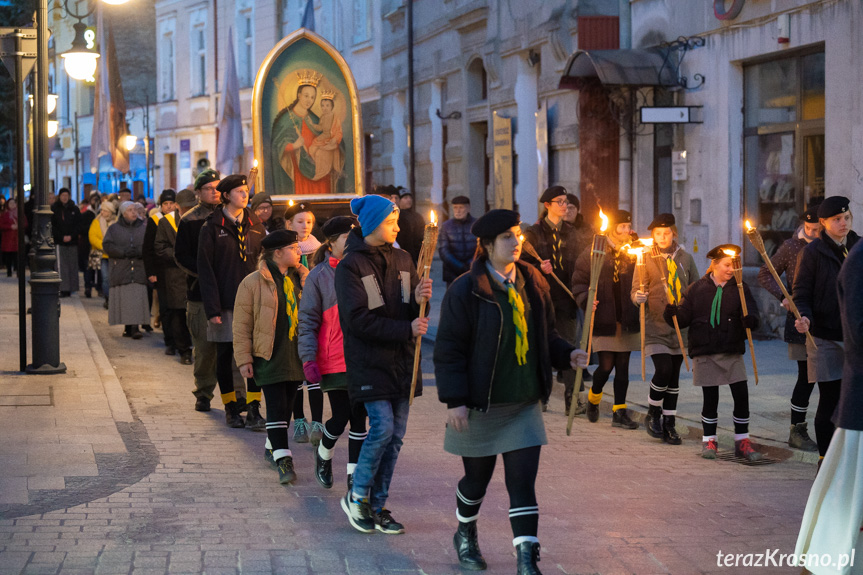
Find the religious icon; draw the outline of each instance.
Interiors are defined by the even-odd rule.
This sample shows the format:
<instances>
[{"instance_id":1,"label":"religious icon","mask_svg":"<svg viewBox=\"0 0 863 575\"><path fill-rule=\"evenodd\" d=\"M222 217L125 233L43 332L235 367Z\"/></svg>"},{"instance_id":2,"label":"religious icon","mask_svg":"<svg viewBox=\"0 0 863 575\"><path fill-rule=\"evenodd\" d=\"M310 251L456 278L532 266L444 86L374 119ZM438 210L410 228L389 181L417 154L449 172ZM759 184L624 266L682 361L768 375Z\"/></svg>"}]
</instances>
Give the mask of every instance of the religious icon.
<instances>
[{"instance_id":1,"label":"religious icon","mask_svg":"<svg viewBox=\"0 0 863 575\"><path fill-rule=\"evenodd\" d=\"M260 177L261 191L274 196L301 196L313 198L351 197L363 193L363 142L359 103L353 78L341 55L321 37L305 29L300 29L280 41L267 57L257 75L253 98L253 133L255 157L261 159Z\"/></svg>"}]
</instances>

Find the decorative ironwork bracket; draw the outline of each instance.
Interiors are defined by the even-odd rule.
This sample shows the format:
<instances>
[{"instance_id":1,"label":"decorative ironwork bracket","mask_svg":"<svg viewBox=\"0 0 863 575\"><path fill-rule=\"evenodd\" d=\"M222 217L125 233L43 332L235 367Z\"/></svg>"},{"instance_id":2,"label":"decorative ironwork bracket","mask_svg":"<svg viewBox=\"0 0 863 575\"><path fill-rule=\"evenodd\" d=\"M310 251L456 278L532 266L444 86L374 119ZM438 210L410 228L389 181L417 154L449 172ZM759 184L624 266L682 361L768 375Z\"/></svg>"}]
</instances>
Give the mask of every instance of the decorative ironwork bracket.
<instances>
[{"instance_id":1,"label":"decorative ironwork bracket","mask_svg":"<svg viewBox=\"0 0 863 575\"><path fill-rule=\"evenodd\" d=\"M437 117L443 120L456 119L460 119L462 116L461 112L455 111L445 116L442 115L440 109L437 109L436 112Z\"/></svg>"},{"instance_id":2,"label":"decorative ironwork bracket","mask_svg":"<svg viewBox=\"0 0 863 575\"><path fill-rule=\"evenodd\" d=\"M694 90L700 88L705 83L705 77L701 74L695 73L692 78L696 83L690 85L688 77L681 74L681 69L683 61L688 51L705 45L705 39L699 36L685 37L681 36L676 40L669 42L664 42L660 46L666 49L665 59L659 73L659 78L662 83L671 84L666 88L672 91L677 90ZM663 73L668 68L670 79L663 82ZM673 60L672 54L678 53L676 64Z\"/></svg>"}]
</instances>

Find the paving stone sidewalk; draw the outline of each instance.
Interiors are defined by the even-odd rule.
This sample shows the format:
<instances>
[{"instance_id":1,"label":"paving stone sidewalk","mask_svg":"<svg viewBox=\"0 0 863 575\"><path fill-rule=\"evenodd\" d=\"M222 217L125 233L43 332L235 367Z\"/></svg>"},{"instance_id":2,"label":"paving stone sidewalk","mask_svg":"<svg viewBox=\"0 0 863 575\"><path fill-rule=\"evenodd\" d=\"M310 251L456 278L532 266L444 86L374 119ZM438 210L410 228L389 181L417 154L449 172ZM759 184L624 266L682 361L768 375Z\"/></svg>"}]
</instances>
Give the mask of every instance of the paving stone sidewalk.
<instances>
[{"instance_id":1,"label":"paving stone sidewalk","mask_svg":"<svg viewBox=\"0 0 863 575\"><path fill-rule=\"evenodd\" d=\"M41 477L64 477L63 496L50 503L35 489L0 508L0 573L48 573L369 574L459 574L451 541L455 525L455 485L462 473L459 459L441 450L446 407L437 401L432 378L425 376L426 393L415 402L391 492L390 509L408 527L405 536L361 535L348 525L338 501L344 492L345 440L336 445L336 488L326 491L314 480L312 447L292 444L299 480L294 487L279 486L276 474L262 461L263 434L225 428L223 411L193 412L191 368L164 354L158 332L137 342L120 336L123 328L109 325L100 300L63 299L63 359L70 367L69 377L52 380L55 395L79 393L87 410L73 402L33 407L0 405L6 427L1 434L0 472L26 464L37 488ZM572 574L663 573L747 573L751 570L717 567L716 552L757 553L773 548L792 553L815 466L792 458L775 442L773 453L786 459L775 464L749 467L733 462L701 460L697 439L676 447L660 444L641 431L612 429L608 415L595 425L577 417L571 437L565 436L560 385L545 417L550 443L543 450L538 485L543 572ZM90 475L66 476L61 464L40 454L32 439L50 417L59 446L73 421L86 422L76 437L92 446L103 435L125 460L100 465L97 452L69 460L87 461ZM502 469L491 483L479 522L480 540L491 574L515 572ZM3 354L0 393L49 385L37 377L12 375L18 358ZM3 304L1 333L7 350L17 350L10 304ZM128 417L116 406L113 377L127 399ZM14 301L14 286L0 284L2 302ZM424 371L431 375L431 345L425 344ZM83 364L101 353L111 361L92 367ZM766 568L767 574L800 572L789 568ZM87 338L88 324L102 346ZM91 393L74 391L86 384ZM13 335L5 333L11 320Z\"/></svg>"}]
</instances>

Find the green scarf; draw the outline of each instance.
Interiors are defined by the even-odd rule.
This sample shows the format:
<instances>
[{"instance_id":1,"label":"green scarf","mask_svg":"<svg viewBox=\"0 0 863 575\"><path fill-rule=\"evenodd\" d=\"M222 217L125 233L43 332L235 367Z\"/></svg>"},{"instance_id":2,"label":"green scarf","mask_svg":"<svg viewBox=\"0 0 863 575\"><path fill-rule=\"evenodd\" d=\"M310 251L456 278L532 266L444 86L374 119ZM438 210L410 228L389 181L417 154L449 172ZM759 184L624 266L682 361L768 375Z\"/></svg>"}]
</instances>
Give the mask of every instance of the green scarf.
<instances>
[{"instance_id":1,"label":"green scarf","mask_svg":"<svg viewBox=\"0 0 863 575\"><path fill-rule=\"evenodd\" d=\"M717 286L717 291L712 303L711 312L710 323L711 327L716 327L719 325L720 319L721 301L723 290L722 286Z\"/></svg>"},{"instance_id":2,"label":"green scarf","mask_svg":"<svg viewBox=\"0 0 863 575\"><path fill-rule=\"evenodd\" d=\"M513 319L516 330L516 350L517 361L520 366L526 364L526 357L528 349L527 326L524 310L524 303L515 288L513 281L507 281L506 284L508 295L508 300L513 310Z\"/></svg>"}]
</instances>

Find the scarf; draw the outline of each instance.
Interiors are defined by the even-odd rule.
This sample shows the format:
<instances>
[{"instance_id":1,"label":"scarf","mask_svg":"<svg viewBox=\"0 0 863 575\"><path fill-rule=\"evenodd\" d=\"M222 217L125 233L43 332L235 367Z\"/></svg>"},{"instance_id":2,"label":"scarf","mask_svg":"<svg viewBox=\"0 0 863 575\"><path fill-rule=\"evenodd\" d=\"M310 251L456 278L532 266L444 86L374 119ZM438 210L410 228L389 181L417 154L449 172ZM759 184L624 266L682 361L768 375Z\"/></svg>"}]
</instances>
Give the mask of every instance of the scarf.
<instances>
[{"instance_id":1,"label":"scarf","mask_svg":"<svg viewBox=\"0 0 863 575\"><path fill-rule=\"evenodd\" d=\"M717 286L717 291L712 303L711 310L710 325L715 328L719 325L720 319L721 301L723 290L722 286Z\"/></svg>"},{"instance_id":2,"label":"scarf","mask_svg":"<svg viewBox=\"0 0 863 575\"><path fill-rule=\"evenodd\" d=\"M561 246L560 235L558 228L548 223L551 230L551 262L554 269L562 271Z\"/></svg>"},{"instance_id":3,"label":"scarf","mask_svg":"<svg viewBox=\"0 0 863 575\"><path fill-rule=\"evenodd\" d=\"M669 293L672 299L670 303L677 305L681 300L681 284L678 272L678 266L671 256L666 258L667 272L667 281Z\"/></svg>"},{"instance_id":4,"label":"scarf","mask_svg":"<svg viewBox=\"0 0 863 575\"><path fill-rule=\"evenodd\" d=\"M297 334L298 324L297 304L294 292L294 285L287 272L283 277L283 290L286 300L286 312L288 316L289 330L289 340L293 341Z\"/></svg>"},{"instance_id":5,"label":"scarf","mask_svg":"<svg viewBox=\"0 0 863 575\"><path fill-rule=\"evenodd\" d=\"M312 234L307 239L298 242L302 253L300 263L305 267L310 269L308 261L308 256L313 254L322 244Z\"/></svg>"},{"instance_id":6,"label":"scarf","mask_svg":"<svg viewBox=\"0 0 863 575\"><path fill-rule=\"evenodd\" d=\"M506 283L509 303L513 310L513 319L516 330L516 348L515 348L518 365L525 365L526 361L526 355L528 350L527 327L523 302L515 287L514 282L508 280Z\"/></svg>"},{"instance_id":7,"label":"scarf","mask_svg":"<svg viewBox=\"0 0 863 575\"><path fill-rule=\"evenodd\" d=\"M246 253L245 232L245 227L244 223L237 219L235 223L236 223L239 250L241 259L245 262L247 259Z\"/></svg>"}]
</instances>

